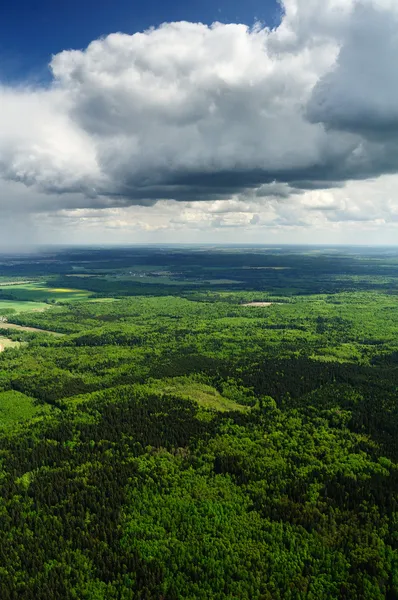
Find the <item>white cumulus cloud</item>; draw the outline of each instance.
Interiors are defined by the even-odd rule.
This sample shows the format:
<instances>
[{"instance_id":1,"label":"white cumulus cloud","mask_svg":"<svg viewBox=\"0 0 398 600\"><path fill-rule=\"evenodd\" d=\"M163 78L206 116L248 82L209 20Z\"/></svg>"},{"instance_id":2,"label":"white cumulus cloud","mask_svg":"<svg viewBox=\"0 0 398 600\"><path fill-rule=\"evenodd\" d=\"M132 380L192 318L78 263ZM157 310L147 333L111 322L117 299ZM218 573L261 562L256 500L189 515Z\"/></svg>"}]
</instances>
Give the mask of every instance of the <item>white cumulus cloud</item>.
<instances>
[{"instance_id":1,"label":"white cumulus cloud","mask_svg":"<svg viewBox=\"0 0 398 600\"><path fill-rule=\"evenodd\" d=\"M307 226L315 219L361 221L362 210L344 194L358 182L398 173L398 72L395 59L398 49L398 6L391 0L281 0L282 16L280 25L272 30L259 25L171 23L133 35L115 33L94 41L84 50L66 50L51 58L52 81L46 88L0 86L0 209L5 212L79 214L76 210L104 211L103 215L135 205L150 206L160 201L203 202L203 208L188 208L209 225L253 227L266 223L262 206L273 224ZM113 213L112 222L123 227L129 222ZM274 218L269 216L270 207L282 207ZM397 215L391 199L386 215ZM367 208L368 217L379 212Z\"/></svg>"}]
</instances>

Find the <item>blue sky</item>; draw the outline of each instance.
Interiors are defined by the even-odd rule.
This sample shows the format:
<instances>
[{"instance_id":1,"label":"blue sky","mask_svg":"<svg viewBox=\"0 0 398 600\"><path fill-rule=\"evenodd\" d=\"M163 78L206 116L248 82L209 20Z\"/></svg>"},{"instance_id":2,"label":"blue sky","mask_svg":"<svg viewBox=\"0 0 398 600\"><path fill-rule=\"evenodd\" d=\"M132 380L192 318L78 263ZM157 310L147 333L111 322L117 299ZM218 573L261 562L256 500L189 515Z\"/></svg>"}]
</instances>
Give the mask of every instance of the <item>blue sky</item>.
<instances>
[{"instance_id":1,"label":"blue sky","mask_svg":"<svg viewBox=\"0 0 398 600\"><path fill-rule=\"evenodd\" d=\"M52 55L66 49L80 49L86 47L91 41L107 34L115 32L134 33L165 22L184 20L209 24L215 21L245 23L251 25L256 19L261 20L274 27L280 20L280 8L275 0L187 0L41 0L6 0L0 4L0 79L4 81L20 80L28 78L38 80L48 77L47 67Z\"/></svg>"}]
</instances>

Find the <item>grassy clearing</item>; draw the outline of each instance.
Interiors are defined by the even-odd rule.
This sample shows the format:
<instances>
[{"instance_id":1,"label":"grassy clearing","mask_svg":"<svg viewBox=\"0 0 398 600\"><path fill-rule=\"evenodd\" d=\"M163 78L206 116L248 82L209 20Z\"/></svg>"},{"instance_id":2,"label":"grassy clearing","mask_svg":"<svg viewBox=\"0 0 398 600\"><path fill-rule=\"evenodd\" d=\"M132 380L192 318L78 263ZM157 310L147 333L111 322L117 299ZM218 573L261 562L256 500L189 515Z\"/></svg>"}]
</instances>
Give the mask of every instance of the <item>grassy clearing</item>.
<instances>
[{"instance_id":1,"label":"grassy clearing","mask_svg":"<svg viewBox=\"0 0 398 600\"><path fill-rule=\"evenodd\" d=\"M196 401L201 406L205 408L209 408L223 412L232 411L239 411L243 412L248 410L248 406L244 406L224 397L214 388L208 385L197 382L190 381L184 377L178 377L161 380L157 380L149 383L149 387L155 392L161 392L165 394L174 395L184 398Z\"/></svg>"},{"instance_id":2,"label":"grassy clearing","mask_svg":"<svg viewBox=\"0 0 398 600\"><path fill-rule=\"evenodd\" d=\"M265 307L270 306L274 303L272 302L252 302L248 303L242 304L242 306L249 307Z\"/></svg>"},{"instance_id":3,"label":"grassy clearing","mask_svg":"<svg viewBox=\"0 0 398 600\"><path fill-rule=\"evenodd\" d=\"M4 351L7 348L18 347L20 346L20 342L13 341L4 336L0 336L0 352Z\"/></svg>"},{"instance_id":4,"label":"grassy clearing","mask_svg":"<svg viewBox=\"0 0 398 600\"><path fill-rule=\"evenodd\" d=\"M10 427L21 421L26 421L34 417L42 415L49 412L50 408L48 406L36 405L34 399L31 398L22 393L15 391L7 391L5 392L0 392L0 428L5 428Z\"/></svg>"}]
</instances>

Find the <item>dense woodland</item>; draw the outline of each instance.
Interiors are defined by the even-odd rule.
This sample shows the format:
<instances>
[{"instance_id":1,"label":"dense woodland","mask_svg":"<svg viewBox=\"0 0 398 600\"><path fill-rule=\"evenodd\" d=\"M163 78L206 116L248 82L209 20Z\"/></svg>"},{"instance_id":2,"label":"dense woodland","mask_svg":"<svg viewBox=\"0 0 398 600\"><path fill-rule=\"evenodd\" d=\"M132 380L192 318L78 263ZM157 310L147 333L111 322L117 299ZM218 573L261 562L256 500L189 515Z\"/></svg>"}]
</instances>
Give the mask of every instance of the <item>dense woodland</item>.
<instances>
[{"instance_id":1,"label":"dense woodland","mask_svg":"<svg viewBox=\"0 0 398 600\"><path fill-rule=\"evenodd\" d=\"M0 262L0 338L9 341L0 357L0 600L107 600L160 599L275 600L398 600L398 251L392 249L246 248L167 248L44 250L35 256L2 256Z\"/></svg>"}]
</instances>

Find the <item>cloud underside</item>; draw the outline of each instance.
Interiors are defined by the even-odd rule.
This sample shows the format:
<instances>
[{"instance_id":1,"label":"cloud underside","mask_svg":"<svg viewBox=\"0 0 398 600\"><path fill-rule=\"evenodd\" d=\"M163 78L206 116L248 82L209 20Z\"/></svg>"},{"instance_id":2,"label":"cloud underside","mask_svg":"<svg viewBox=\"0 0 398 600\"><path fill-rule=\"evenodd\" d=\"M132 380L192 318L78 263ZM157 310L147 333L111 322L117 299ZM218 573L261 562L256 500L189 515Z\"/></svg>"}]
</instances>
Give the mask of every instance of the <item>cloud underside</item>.
<instances>
[{"instance_id":1,"label":"cloud underside","mask_svg":"<svg viewBox=\"0 0 398 600\"><path fill-rule=\"evenodd\" d=\"M202 202L231 200L257 202L301 198L300 203L313 191L342 188L347 182L365 180L398 173L398 70L395 63L398 52L398 4L389 0L282 0L282 21L274 31L260 25L249 28L243 25L172 23L134 35L114 34L93 42L83 51L64 51L51 59L52 84L44 89L28 87L0 87L0 206L3 211L47 212L74 209L109 209L134 205L151 206L159 201ZM4 191L13 182L31 191L9 197ZM330 210L327 202L319 205L318 210ZM253 224L259 223L252 210Z\"/></svg>"}]
</instances>

